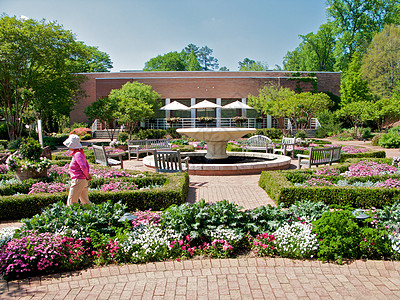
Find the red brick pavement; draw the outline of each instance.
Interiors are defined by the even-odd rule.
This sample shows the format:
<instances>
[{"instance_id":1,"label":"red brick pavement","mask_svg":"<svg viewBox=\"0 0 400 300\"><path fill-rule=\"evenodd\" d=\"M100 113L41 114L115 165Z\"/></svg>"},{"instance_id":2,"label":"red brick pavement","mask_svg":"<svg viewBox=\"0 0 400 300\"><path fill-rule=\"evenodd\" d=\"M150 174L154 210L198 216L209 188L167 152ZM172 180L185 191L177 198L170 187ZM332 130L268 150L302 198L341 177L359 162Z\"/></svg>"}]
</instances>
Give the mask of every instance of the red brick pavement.
<instances>
[{"instance_id":1,"label":"red brick pavement","mask_svg":"<svg viewBox=\"0 0 400 300\"><path fill-rule=\"evenodd\" d=\"M304 261L278 258L263 258L246 257L235 259L200 259L160 262L137 265L110 266L85 270L80 272L61 274L7 283L0 280L0 299L322 299L400 299L400 262L378 261L357 261L344 265L329 264L313 260ZM210 202L224 200L234 201L245 208L250 208L274 203L258 185L258 175L247 175L245 176L190 176L189 202L198 201L202 198ZM144 170L140 161L132 160L123 164L129 169ZM398 149L387 151L387 157L400 156ZM19 223L1 223L0 227L11 226ZM376 149L361 142L360 146Z\"/></svg>"},{"instance_id":2,"label":"red brick pavement","mask_svg":"<svg viewBox=\"0 0 400 300\"><path fill-rule=\"evenodd\" d=\"M337 265L308 260L304 261L278 258L253 258L248 257L236 259L210 259L160 262L137 265L110 266L69 273L11 282L0 282L0 299L322 299L400 299L400 262L378 261L357 261L347 265Z\"/></svg>"}]
</instances>

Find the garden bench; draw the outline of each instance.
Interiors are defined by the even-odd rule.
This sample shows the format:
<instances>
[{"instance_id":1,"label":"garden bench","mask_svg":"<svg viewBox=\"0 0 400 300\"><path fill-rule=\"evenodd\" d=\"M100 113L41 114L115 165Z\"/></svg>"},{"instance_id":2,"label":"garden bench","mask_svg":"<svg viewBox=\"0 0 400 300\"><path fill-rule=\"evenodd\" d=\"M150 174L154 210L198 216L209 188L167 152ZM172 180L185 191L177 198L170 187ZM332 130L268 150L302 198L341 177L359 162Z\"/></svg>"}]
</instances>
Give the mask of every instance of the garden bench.
<instances>
[{"instance_id":1,"label":"garden bench","mask_svg":"<svg viewBox=\"0 0 400 300\"><path fill-rule=\"evenodd\" d=\"M169 173L180 172L189 171L189 157L182 159L179 149L175 151L167 151L153 150L154 159L155 165L155 171L158 172ZM182 162L186 163L185 164L185 170L182 166Z\"/></svg>"},{"instance_id":2,"label":"garden bench","mask_svg":"<svg viewBox=\"0 0 400 300\"><path fill-rule=\"evenodd\" d=\"M42 150L42 152L41 157L45 157L51 160L52 158L52 152L50 146L45 146Z\"/></svg>"},{"instance_id":3,"label":"garden bench","mask_svg":"<svg viewBox=\"0 0 400 300\"><path fill-rule=\"evenodd\" d=\"M244 151L253 150L265 150L267 154L269 149L273 150L273 144L271 139L263 135L255 135L246 140L245 144L244 148L243 146Z\"/></svg>"},{"instance_id":4,"label":"garden bench","mask_svg":"<svg viewBox=\"0 0 400 300\"><path fill-rule=\"evenodd\" d=\"M128 149L128 157L129 161L131 158L131 154L135 154L137 159L139 159L139 154L142 153L151 153L155 150L171 150L173 146L169 144L169 139L146 139L144 140L129 140L127 141Z\"/></svg>"},{"instance_id":5,"label":"garden bench","mask_svg":"<svg viewBox=\"0 0 400 300\"><path fill-rule=\"evenodd\" d=\"M334 162L339 162L340 160L341 151L342 145L337 147L317 148L309 147L309 151L310 151L308 155L300 154L297 155L298 159L298 166L300 170L302 165L307 165L310 169L312 165L318 166L323 164L327 164L331 165Z\"/></svg>"},{"instance_id":6,"label":"garden bench","mask_svg":"<svg viewBox=\"0 0 400 300\"><path fill-rule=\"evenodd\" d=\"M93 149L96 163L106 166L116 166L120 165L122 170L123 166L123 162L122 157L125 153L119 153L111 156L111 155L107 153L104 147L105 146L101 146L93 145ZM119 160L117 160L111 157L119 157Z\"/></svg>"},{"instance_id":7,"label":"garden bench","mask_svg":"<svg viewBox=\"0 0 400 300\"><path fill-rule=\"evenodd\" d=\"M282 155L286 155L288 151L292 153L292 158L294 158L294 149L296 142L296 138L293 138L283 137L281 143L274 143L273 146L273 154L277 153L281 153ZM276 148L277 145L281 145L281 147L280 148Z\"/></svg>"}]
</instances>

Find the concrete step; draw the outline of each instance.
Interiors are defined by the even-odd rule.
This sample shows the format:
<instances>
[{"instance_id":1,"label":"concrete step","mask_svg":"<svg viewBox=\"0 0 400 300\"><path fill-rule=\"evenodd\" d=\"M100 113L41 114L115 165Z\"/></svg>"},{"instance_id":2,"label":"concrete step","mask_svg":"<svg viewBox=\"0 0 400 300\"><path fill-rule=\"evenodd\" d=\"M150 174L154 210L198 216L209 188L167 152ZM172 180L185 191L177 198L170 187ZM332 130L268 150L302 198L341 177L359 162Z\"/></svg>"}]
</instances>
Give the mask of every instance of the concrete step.
<instances>
[{"instance_id":1,"label":"concrete step","mask_svg":"<svg viewBox=\"0 0 400 300\"><path fill-rule=\"evenodd\" d=\"M95 131L92 135L93 135L93 138L108 139L110 138L108 132L105 130L97 130L99 131ZM118 135L121 131L121 130L117 129L119 130L115 130L113 139L116 139Z\"/></svg>"}]
</instances>

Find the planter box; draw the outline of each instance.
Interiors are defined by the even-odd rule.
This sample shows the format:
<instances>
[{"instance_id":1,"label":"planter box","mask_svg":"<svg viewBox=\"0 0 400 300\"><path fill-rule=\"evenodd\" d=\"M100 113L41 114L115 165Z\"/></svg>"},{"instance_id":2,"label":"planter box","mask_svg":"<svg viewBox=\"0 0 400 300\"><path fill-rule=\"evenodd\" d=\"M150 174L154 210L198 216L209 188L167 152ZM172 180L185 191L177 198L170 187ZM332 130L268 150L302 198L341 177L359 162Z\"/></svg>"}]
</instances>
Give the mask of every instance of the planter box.
<instances>
[{"instance_id":1,"label":"planter box","mask_svg":"<svg viewBox=\"0 0 400 300\"><path fill-rule=\"evenodd\" d=\"M47 169L44 170L40 172L29 170L23 169L25 170L19 169L15 169L17 178L21 181L26 180L30 178L34 178L47 177Z\"/></svg>"}]
</instances>

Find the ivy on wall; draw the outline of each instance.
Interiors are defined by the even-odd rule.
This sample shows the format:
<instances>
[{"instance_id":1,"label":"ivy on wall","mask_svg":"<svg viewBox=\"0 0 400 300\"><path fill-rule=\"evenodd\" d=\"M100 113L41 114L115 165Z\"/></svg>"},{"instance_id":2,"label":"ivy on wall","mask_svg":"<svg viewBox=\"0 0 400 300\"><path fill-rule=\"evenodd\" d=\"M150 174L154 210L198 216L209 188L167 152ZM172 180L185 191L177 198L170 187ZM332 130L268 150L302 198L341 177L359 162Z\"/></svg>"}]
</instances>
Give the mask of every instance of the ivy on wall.
<instances>
[{"instance_id":1,"label":"ivy on wall","mask_svg":"<svg viewBox=\"0 0 400 300\"><path fill-rule=\"evenodd\" d=\"M311 84L313 88L311 92L316 93L318 92L317 86L317 82L318 80L315 73L308 73L306 74L298 72L291 72L293 73L287 75L289 76L288 80L296 81L296 86L295 91L298 93L304 92L303 91L301 87L301 82L307 83L307 82L311 83Z\"/></svg>"}]
</instances>

